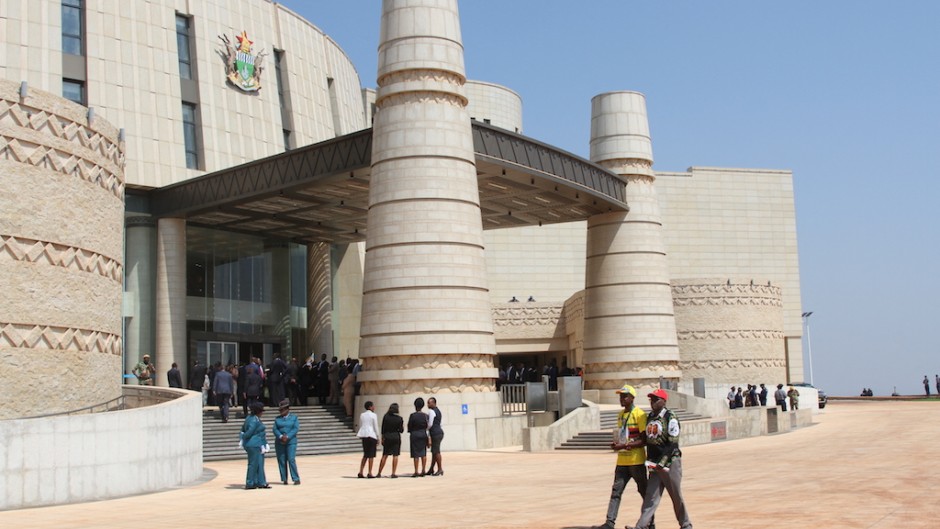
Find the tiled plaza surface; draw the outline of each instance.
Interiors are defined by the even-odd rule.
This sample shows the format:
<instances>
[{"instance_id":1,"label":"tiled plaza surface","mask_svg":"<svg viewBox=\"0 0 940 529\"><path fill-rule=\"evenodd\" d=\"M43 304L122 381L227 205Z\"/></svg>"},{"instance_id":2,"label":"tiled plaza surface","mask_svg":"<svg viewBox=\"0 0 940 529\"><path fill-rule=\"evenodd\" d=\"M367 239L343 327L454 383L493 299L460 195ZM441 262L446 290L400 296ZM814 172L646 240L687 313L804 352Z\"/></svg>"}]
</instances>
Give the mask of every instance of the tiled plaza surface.
<instances>
[{"instance_id":1,"label":"tiled plaza surface","mask_svg":"<svg viewBox=\"0 0 940 529\"><path fill-rule=\"evenodd\" d=\"M397 528L518 528L563 529L586 528L604 521L615 458L611 453L586 452L523 453L516 448L497 451L445 453L445 476L410 478L411 459L401 458L398 479L356 479L358 455L302 457L298 461L303 482L301 486L279 485L275 460L265 461L270 490L243 490L245 461L209 462L204 481L174 490L107 501L4 512L0 514L0 528L127 528L236 527ZM940 402L834 402L816 417L814 426L785 434L685 448L684 453L684 494L695 527L716 529L766 527L783 529L892 528L940 528L940 479L936 476L940 454ZM627 488L617 526L635 523L640 503L634 488ZM660 506L657 526L661 529L676 527L668 496Z\"/></svg>"}]
</instances>

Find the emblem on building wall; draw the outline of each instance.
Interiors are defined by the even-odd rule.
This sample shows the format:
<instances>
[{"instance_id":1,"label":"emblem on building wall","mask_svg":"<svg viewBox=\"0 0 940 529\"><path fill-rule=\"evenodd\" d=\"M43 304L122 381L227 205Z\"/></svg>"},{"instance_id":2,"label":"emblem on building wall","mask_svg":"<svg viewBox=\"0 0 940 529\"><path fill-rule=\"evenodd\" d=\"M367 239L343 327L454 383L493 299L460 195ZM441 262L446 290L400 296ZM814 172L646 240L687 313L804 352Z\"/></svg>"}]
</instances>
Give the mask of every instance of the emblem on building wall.
<instances>
[{"instance_id":1,"label":"emblem on building wall","mask_svg":"<svg viewBox=\"0 0 940 529\"><path fill-rule=\"evenodd\" d=\"M248 37L246 31L242 31L242 33L235 36L238 44L233 44L227 35L218 35L224 46L224 51L219 51L225 61L227 81L243 91L252 92L260 90L261 86L260 79L263 68L263 59L267 55L263 50L256 54L252 54L252 42Z\"/></svg>"}]
</instances>

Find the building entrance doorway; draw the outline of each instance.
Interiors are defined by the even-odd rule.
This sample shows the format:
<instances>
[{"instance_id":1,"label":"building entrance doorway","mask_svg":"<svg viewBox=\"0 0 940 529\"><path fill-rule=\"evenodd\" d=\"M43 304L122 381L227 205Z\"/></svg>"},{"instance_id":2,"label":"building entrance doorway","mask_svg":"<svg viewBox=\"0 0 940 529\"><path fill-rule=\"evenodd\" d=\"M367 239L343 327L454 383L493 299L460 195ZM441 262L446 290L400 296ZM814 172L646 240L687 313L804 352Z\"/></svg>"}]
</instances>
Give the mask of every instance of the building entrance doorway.
<instances>
[{"instance_id":1,"label":"building entrance doorway","mask_svg":"<svg viewBox=\"0 0 940 529\"><path fill-rule=\"evenodd\" d=\"M204 365L211 366L220 361L223 366L248 364L252 358L259 358L263 367L269 365L277 354L281 354L285 350L287 341L285 337L277 335L253 335L229 333L211 333L198 331L191 333L189 365L197 359Z\"/></svg>"},{"instance_id":2,"label":"building entrance doorway","mask_svg":"<svg viewBox=\"0 0 940 529\"><path fill-rule=\"evenodd\" d=\"M233 342L210 341L206 343L207 357L206 365L212 366L218 361L224 366L238 363L238 343Z\"/></svg>"}]
</instances>

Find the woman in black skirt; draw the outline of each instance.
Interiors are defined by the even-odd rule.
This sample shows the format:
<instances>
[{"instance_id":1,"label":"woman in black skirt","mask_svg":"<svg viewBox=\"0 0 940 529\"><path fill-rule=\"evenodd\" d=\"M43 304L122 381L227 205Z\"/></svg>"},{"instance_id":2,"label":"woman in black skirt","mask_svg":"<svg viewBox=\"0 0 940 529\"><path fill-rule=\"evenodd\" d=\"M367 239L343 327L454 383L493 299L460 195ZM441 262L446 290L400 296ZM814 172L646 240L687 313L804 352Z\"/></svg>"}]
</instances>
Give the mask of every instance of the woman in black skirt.
<instances>
[{"instance_id":1,"label":"woman in black skirt","mask_svg":"<svg viewBox=\"0 0 940 529\"><path fill-rule=\"evenodd\" d=\"M388 456L392 456L392 471L391 478L397 478L397 470L398 458L400 454L401 442L401 434L404 430L403 420L399 413L399 407L397 403L390 404L388 412L383 416L381 431L381 441L383 448L383 454L381 459L377 477L381 477Z\"/></svg>"},{"instance_id":2,"label":"woman in black skirt","mask_svg":"<svg viewBox=\"0 0 940 529\"><path fill-rule=\"evenodd\" d=\"M408 431L410 434L410 451L414 464L414 473L412 477L420 477L426 474L427 449L429 443L429 439L427 431L429 426L428 415L422 411L425 404L424 400L419 396L414 402L416 411L410 415L408 422ZM421 473L418 472L418 468L419 458L421 465Z\"/></svg>"}]
</instances>

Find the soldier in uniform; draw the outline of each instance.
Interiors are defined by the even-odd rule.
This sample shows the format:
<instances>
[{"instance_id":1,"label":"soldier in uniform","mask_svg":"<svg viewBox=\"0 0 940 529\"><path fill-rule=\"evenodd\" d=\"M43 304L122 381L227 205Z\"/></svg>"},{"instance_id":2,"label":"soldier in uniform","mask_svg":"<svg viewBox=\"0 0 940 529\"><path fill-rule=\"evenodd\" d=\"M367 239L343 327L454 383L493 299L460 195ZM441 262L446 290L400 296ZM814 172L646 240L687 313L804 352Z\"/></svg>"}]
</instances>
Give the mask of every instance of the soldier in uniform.
<instances>
[{"instance_id":1,"label":"soldier in uniform","mask_svg":"<svg viewBox=\"0 0 940 529\"><path fill-rule=\"evenodd\" d=\"M146 354L142 356L142 361L137 364L132 371L132 372L137 378L139 385L147 385L152 386L154 383L155 365L150 362L150 356Z\"/></svg>"}]
</instances>

